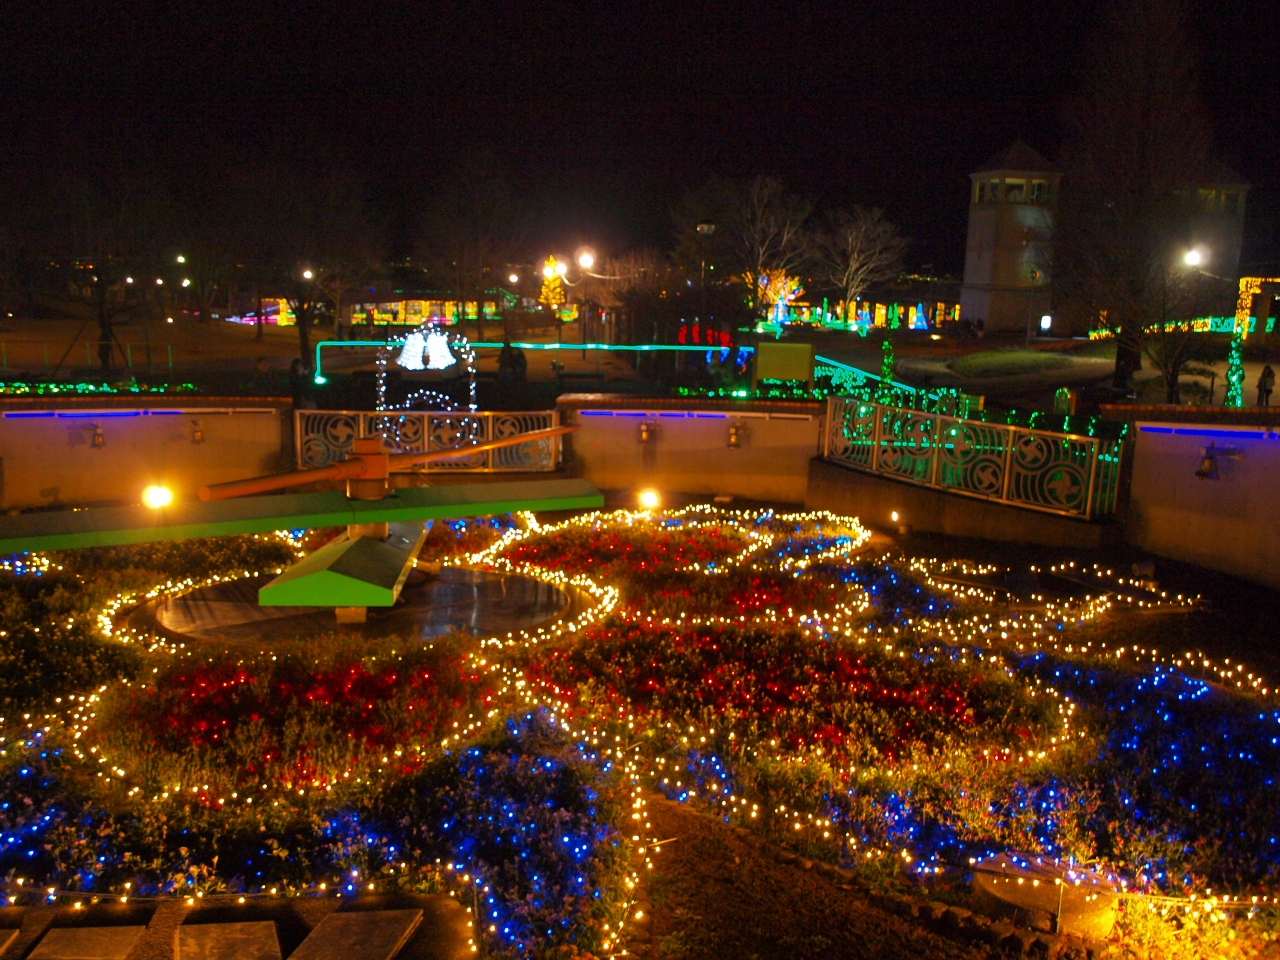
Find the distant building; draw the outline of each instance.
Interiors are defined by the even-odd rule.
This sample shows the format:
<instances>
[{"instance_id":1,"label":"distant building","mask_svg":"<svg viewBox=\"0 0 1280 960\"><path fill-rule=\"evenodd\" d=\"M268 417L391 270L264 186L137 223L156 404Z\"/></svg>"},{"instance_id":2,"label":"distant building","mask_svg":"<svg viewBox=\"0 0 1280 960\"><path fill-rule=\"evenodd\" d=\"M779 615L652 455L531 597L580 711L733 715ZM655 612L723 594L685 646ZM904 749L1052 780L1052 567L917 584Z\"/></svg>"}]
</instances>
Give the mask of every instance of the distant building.
<instances>
[{"instance_id":1,"label":"distant building","mask_svg":"<svg viewBox=\"0 0 1280 960\"><path fill-rule=\"evenodd\" d=\"M971 174L969 221L960 315L963 320L981 325L986 332L1038 330L1040 317L1050 313L1051 294L1049 273L1055 202L1062 173L1046 159L1020 140Z\"/></svg>"},{"instance_id":2,"label":"distant building","mask_svg":"<svg viewBox=\"0 0 1280 960\"><path fill-rule=\"evenodd\" d=\"M1250 187L1233 171L1220 165L1212 179L1197 191L1196 212L1191 219L1188 230L1190 247L1201 253L1204 270L1234 279L1238 276L1241 252L1246 198Z\"/></svg>"}]
</instances>

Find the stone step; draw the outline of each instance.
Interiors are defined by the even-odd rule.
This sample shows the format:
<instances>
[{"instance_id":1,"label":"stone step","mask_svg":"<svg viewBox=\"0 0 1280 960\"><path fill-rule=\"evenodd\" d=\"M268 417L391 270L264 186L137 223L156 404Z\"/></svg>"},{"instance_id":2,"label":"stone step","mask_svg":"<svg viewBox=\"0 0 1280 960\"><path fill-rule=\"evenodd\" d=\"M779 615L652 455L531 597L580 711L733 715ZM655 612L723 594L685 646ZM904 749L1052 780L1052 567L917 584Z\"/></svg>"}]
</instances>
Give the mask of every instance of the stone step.
<instances>
[{"instance_id":1,"label":"stone step","mask_svg":"<svg viewBox=\"0 0 1280 960\"><path fill-rule=\"evenodd\" d=\"M29 956L30 960L123 960L145 930L145 926L112 926L108 927L63 927L50 929Z\"/></svg>"},{"instance_id":2,"label":"stone step","mask_svg":"<svg viewBox=\"0 0 1280 960\"><path fill-rule=\"evenodd\" d=\"M361 911L333 913L325 917L288 960L391 960L402 948L422 920L422 909L407 910Z\"/></svg>"},{"instance_id":3,"label":"stone step","mask_svg":"<svg viewBox=\"0 0 1280 960\"><path fill-rule=\"evenodd\" d=\"M275 922L269 921L193 924L181 926L177 929L175 937L176 960L282 960Z\"/></svg>"}]
</instances>

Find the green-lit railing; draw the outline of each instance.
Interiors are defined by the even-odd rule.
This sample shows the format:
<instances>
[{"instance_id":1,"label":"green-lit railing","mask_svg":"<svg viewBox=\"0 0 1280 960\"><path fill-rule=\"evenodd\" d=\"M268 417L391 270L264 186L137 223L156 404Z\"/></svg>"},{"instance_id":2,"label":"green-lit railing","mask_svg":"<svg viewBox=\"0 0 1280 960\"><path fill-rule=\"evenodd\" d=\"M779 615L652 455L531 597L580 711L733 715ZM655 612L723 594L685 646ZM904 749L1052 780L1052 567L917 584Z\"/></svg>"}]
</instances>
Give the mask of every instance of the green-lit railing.
<instances>
[{"instance_id":1,"label":"green-lit railing","mask_svg":"<svg viewBox=\"0 0 1280 960\"><path fill-rule=\"evenodd\" d=\"M1123 439L1055 432L988 422L852 397L833 397L828 400L828 418L824 446L824 457L860 470L902 481L1019 507L1087 519L1106 517L1115 512Z\"/></svg>"}]
</instances>

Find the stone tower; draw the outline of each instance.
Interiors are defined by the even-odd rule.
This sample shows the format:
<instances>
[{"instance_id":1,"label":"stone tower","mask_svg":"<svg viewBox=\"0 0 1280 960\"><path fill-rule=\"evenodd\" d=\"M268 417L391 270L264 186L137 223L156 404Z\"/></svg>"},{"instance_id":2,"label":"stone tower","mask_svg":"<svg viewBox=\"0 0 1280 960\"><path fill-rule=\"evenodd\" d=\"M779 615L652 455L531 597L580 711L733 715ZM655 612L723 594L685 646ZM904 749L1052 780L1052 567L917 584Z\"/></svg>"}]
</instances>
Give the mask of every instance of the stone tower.
<instances>
[{"instance_id":1,"label":"stone tower","mask_svg":"<svg viewBox=\"0 0 1280 960\"><path fill-rule=\"evenodd\" d=\"M972 174L964 279L961 295L961 320L982 321L985 332L1039 330L1041 317L1049 314L1051 294L1049 273L1055 202L1061 174L1050 162L1020 140Z\"/></svg>"}]
</instances>

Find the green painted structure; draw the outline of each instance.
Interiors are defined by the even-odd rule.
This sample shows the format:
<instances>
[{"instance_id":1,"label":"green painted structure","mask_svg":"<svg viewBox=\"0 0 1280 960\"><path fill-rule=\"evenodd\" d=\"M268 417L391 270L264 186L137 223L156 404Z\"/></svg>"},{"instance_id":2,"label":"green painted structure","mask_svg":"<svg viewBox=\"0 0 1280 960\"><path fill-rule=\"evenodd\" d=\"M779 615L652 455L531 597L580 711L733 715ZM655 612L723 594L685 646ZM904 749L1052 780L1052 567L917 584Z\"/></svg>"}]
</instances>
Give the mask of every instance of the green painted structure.
<instances>
[{"instance_id":1,"label":"green painted structure","mask_svg":"<svg viewBox=\"0 0 1280 960\"><path fill-rule=\"evenodd\" d=\"M426 536L426 525L418 523L391 523L386 540L360 536L354 539L342 534L285 571L259 590L259 605L265 606L393 607Z\"/></svg>"},{"instance_id":2,"label":"green painted structure","mask_svg":"<svg viewBox=\"0 0 1280 960\"><path fill-rule=\"evenodd\" d=\"M601 508L604 500L600 492L586 480L570 479L405 488L393 491L385 499L374 501L349 500L342 491L255 496L208 502L182 502L156 511L143 506L97 508L0 516L0 554L106 546L270 532L281 529L303 529L389 522L393 523L502 514L520 510L539 511Z\"/></svg>"}]
</instances>

